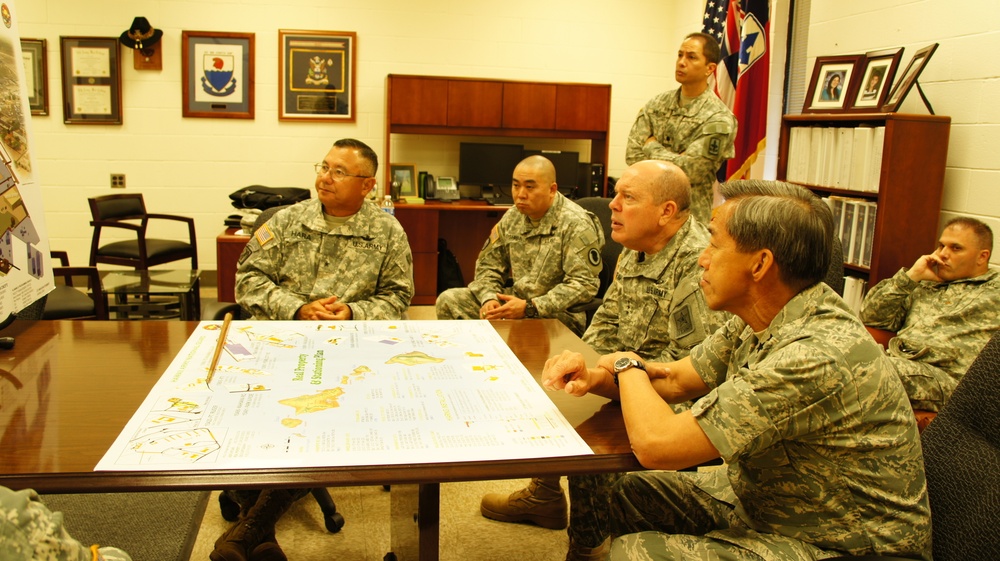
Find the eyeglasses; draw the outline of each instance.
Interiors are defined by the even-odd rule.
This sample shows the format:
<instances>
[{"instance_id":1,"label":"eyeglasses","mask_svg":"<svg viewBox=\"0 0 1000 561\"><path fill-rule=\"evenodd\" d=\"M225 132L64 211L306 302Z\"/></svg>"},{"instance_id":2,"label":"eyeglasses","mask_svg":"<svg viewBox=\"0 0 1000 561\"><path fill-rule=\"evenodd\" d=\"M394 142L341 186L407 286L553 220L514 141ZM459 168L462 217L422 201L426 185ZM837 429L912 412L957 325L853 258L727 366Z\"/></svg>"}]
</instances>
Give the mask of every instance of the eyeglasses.
<instances>
[{"instance_id":1,"label":"eyeglasses","mask_svg":"<svg viewBox=\"0 0 1000 561\"><path fill-rule=\"evenodd\" d=\"M347 177L366 178L371 178L372 176L350 174L338 168L332 170L325 162L314 164L314 170L318 176L322 176L328 173L334 181L340 181Z\"/></svg>"}]
</instances>

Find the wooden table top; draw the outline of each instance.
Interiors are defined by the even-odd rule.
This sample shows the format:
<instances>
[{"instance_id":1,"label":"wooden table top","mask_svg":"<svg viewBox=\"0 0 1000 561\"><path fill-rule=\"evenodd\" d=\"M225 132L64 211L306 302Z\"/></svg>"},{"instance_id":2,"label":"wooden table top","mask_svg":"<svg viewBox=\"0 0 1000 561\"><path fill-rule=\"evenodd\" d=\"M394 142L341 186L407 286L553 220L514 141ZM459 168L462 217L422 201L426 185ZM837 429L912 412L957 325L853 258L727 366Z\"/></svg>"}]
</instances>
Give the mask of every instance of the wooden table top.
<instances>
[{"instance_id":1,"label":"wooden table top","mask_svg":"<svg viewBox=\"0 0 1000 561\"><path fill-rule=\"evenodd\" d=\"M425 483L625 471L642 469L631 452L618 404L596 396L573 397L557 391L548 394L595 453L590 456L475 462L300 468L190 471L96 472L92 471L198 324L194 322L162 321L17 321L2 334L16 337L15 349L0 352L0 484L14 489L33 488L42 493L151 491L253 487L303 487ZM538 378L546 358L566 348L584 353L591 365L598 356L557 320L493 321L494 326L528 370Z\"/></svg>"}]
</instances>

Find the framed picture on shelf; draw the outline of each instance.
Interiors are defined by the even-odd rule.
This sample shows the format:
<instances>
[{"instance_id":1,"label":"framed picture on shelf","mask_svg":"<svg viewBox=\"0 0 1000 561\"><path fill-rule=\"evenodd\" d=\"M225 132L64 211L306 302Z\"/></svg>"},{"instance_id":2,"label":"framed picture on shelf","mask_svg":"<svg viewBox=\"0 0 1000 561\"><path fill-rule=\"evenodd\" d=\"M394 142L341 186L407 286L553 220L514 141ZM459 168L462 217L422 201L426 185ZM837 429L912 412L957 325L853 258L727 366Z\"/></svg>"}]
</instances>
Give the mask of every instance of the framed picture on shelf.
<instances>
[{"instance_id":1,"label":"framed picture on shelf","mask_svg":"<svg viewBox=\"0 0 1000 561\"><path fill-rule=\"evenodd\" d=\"M917 81L920 74L935 51L939 43L934 43L917 51L909 62L900 79L894 85L886 101L881 110L884 112L896 112L909 91Z\"/></svg>"},{"instance_id":2,"label":"framed picture on shelf","mask_svg":"<svg viewBox=\"0 0 1000 561\"><path fill-rule=\"evenodd\" d=\"M182 90L183 94L182 113L184 117L254 119L254 62L255 34L249 33L182 31Z\"/></svg>"},{"instance_id":3,"label":"framed picture on shelf","mask_svg":"<svg viewBox=\"0 0 1000 561\"><path fill-rule=\"evenodd\" d=\"M31 115L48 115L49 105L46 39L36 39L22 38L20 40L25 70L25 76L28 93L28 99Z\"/></svg>"},{"instance_id":4,"label":"framed picture on shelf","mask_svg":"<svg viewBox=\"0 0 1000 561\"><path fill-rule=\"evenodd\" d=\"M854 92L849 110L854 111L878 111L884 104L890 90L892 81L902 56L904 48L893 48L884 50L867 52L859 67L858 72L860 77L859 86Z\"/></svg>"},{"instance_id":5,"label":"framed picture on shelf","mask_svg":"<svg viewBox=\"0 0 1000 561\"><path fill-rule=\"evenodd\" d=\"M69 124L122 124L121 74L118 37L60 37L60 50L64 123Z\"/></svg>"},{"instance_id":6,"label":"framed picture on shelf","mask_svg":"<svg viewBox=\"0 0 1000 561\"><path fill-rule=\"evenodd\" d=\"M859 55L842 55L838 56L817 57L814 66L803 110L804 113L817 112L831 113L844 111L853 92L855 71L863 56Z\"/></svg>"},{"instance_id":7,"label":"framed picture on shelf","mask_svg":"<svg viewBox=\"0 0 1000 561\"><path fill-rule=\"evenodd\" d=\"M355 32L333 31L301 31L279 30L279 120L301 120L355 122L355 88L357 36Z\"/></svg>"},{"instance_id":8,"label":"framed picture on shelf","mask_svg":"<svg viewBox=\"0 0 1000 561\"><path fill-rule=\"evenodd\" d=\"M400 197L418 197L416 165L412 164L392 163L390 167L391 182L390 186L390 193L396 200Z\"/></svg>"}]
</instances>

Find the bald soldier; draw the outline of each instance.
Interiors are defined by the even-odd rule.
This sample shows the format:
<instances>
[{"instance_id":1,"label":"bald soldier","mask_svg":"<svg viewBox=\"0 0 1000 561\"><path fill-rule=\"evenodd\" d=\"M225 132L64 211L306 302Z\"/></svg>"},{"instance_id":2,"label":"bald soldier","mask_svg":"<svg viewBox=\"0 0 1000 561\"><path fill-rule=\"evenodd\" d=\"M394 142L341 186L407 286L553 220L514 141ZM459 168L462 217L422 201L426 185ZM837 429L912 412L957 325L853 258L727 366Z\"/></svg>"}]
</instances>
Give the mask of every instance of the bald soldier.
<instances>
[{"instance_id":1,"label":"bald soldier","mask_svg":"<svg viewBox=\"0 0 1000 561\"><path fill-rule=\"evenodd\" d=\"M513 208L509 209L493 229L478 257L474 280L465 288L452 288L439 295L436 304L437 319L490 319L557 318L579 336L585 329L585 313L568 311L572 305L588 302L597 295L601 265L600 251L604 242L603 231L596 217L559 193L554 165L541 155L524 158L515 168L512 179Z\"/></svg>"},{"instance_id":2,"label":"bald soldier","mask_svg":"<svg viewBox=\"0 0 1000 561\"><path fill-rule=\"evenodd\" d=\"M728 199L712 216L709 245L700 257L702 291L710 309L729 311L735 316L681 360L650 364L631 351L602 356L594 368L588 368L581 354L565 351L546 362L542 385L574 395L593 393L620 401L630 445L640 463L651 470L677 470L722 457L726 467L705 472L651 471L629 473L615 483L612 504L612 561L743 559L803 561L848 555L890 555L931 560L931 519L917 425L900 381L887 366L885 356L841 298L823 282L831 256L833 221L830 208L810 191L791 185L784 195L760 195L748 190ZM676 414L669 404L695 399L692 409Z\"/></svg>"},{"instance_id":3,"label":"bald soldier","mask_svg":"<svg viewBox=\"0 0 1000 561\"><path fill-rule=\"evenodd\" d=\"M660 94L648 101L640 111L629 134L626 149L626 160L628 164L647 159L667 160L682 168L692 184L692 215L707 225L713 201L713 187L717 172L723 162L733 156L737 125L734 115L709 86L708 78L714 74L721 57L719 45L710 34L692 33L686 37L678 50L675 68L675 78L681 88Z\"/></svg>"}]
</instances>

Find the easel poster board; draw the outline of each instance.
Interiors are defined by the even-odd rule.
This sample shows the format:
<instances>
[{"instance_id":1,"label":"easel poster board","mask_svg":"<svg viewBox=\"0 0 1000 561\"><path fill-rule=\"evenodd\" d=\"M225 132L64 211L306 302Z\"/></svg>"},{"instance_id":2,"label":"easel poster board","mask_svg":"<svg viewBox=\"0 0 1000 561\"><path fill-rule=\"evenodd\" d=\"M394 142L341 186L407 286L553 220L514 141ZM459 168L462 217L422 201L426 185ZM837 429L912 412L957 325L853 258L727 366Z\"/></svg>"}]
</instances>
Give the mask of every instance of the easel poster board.
<instances>
[{"instance_id":1,"label":"easel poster board","mask_svg":"<svg viewBox=\"0 0 1000 561\"><path fill-rule=\"evenodd\" d=\"M4 99L0 124L0 225L0 321L17 312L51 291L54 287L41 193L36 170L31 157L34 140L31 130L31 114L28 99L23 54L21 49L17 13L12 1L3 5L2 16L4 25L0 26L0 99Z\"/></svg>"},{"instance_id":2,"label":"easel poster board","mask_svg":"<svg viewBox=\"0 0 1000 561\"><path fill-rule=\"evenodd\" d=\"M192 470L408 464L575 456L593 453L487 321L448 321L349 321L345 322L233 321L228 329L225 347L210 383L205 381L220 332L220 322L201 322L95 470Z\"/></svg>"}]
</instances>

